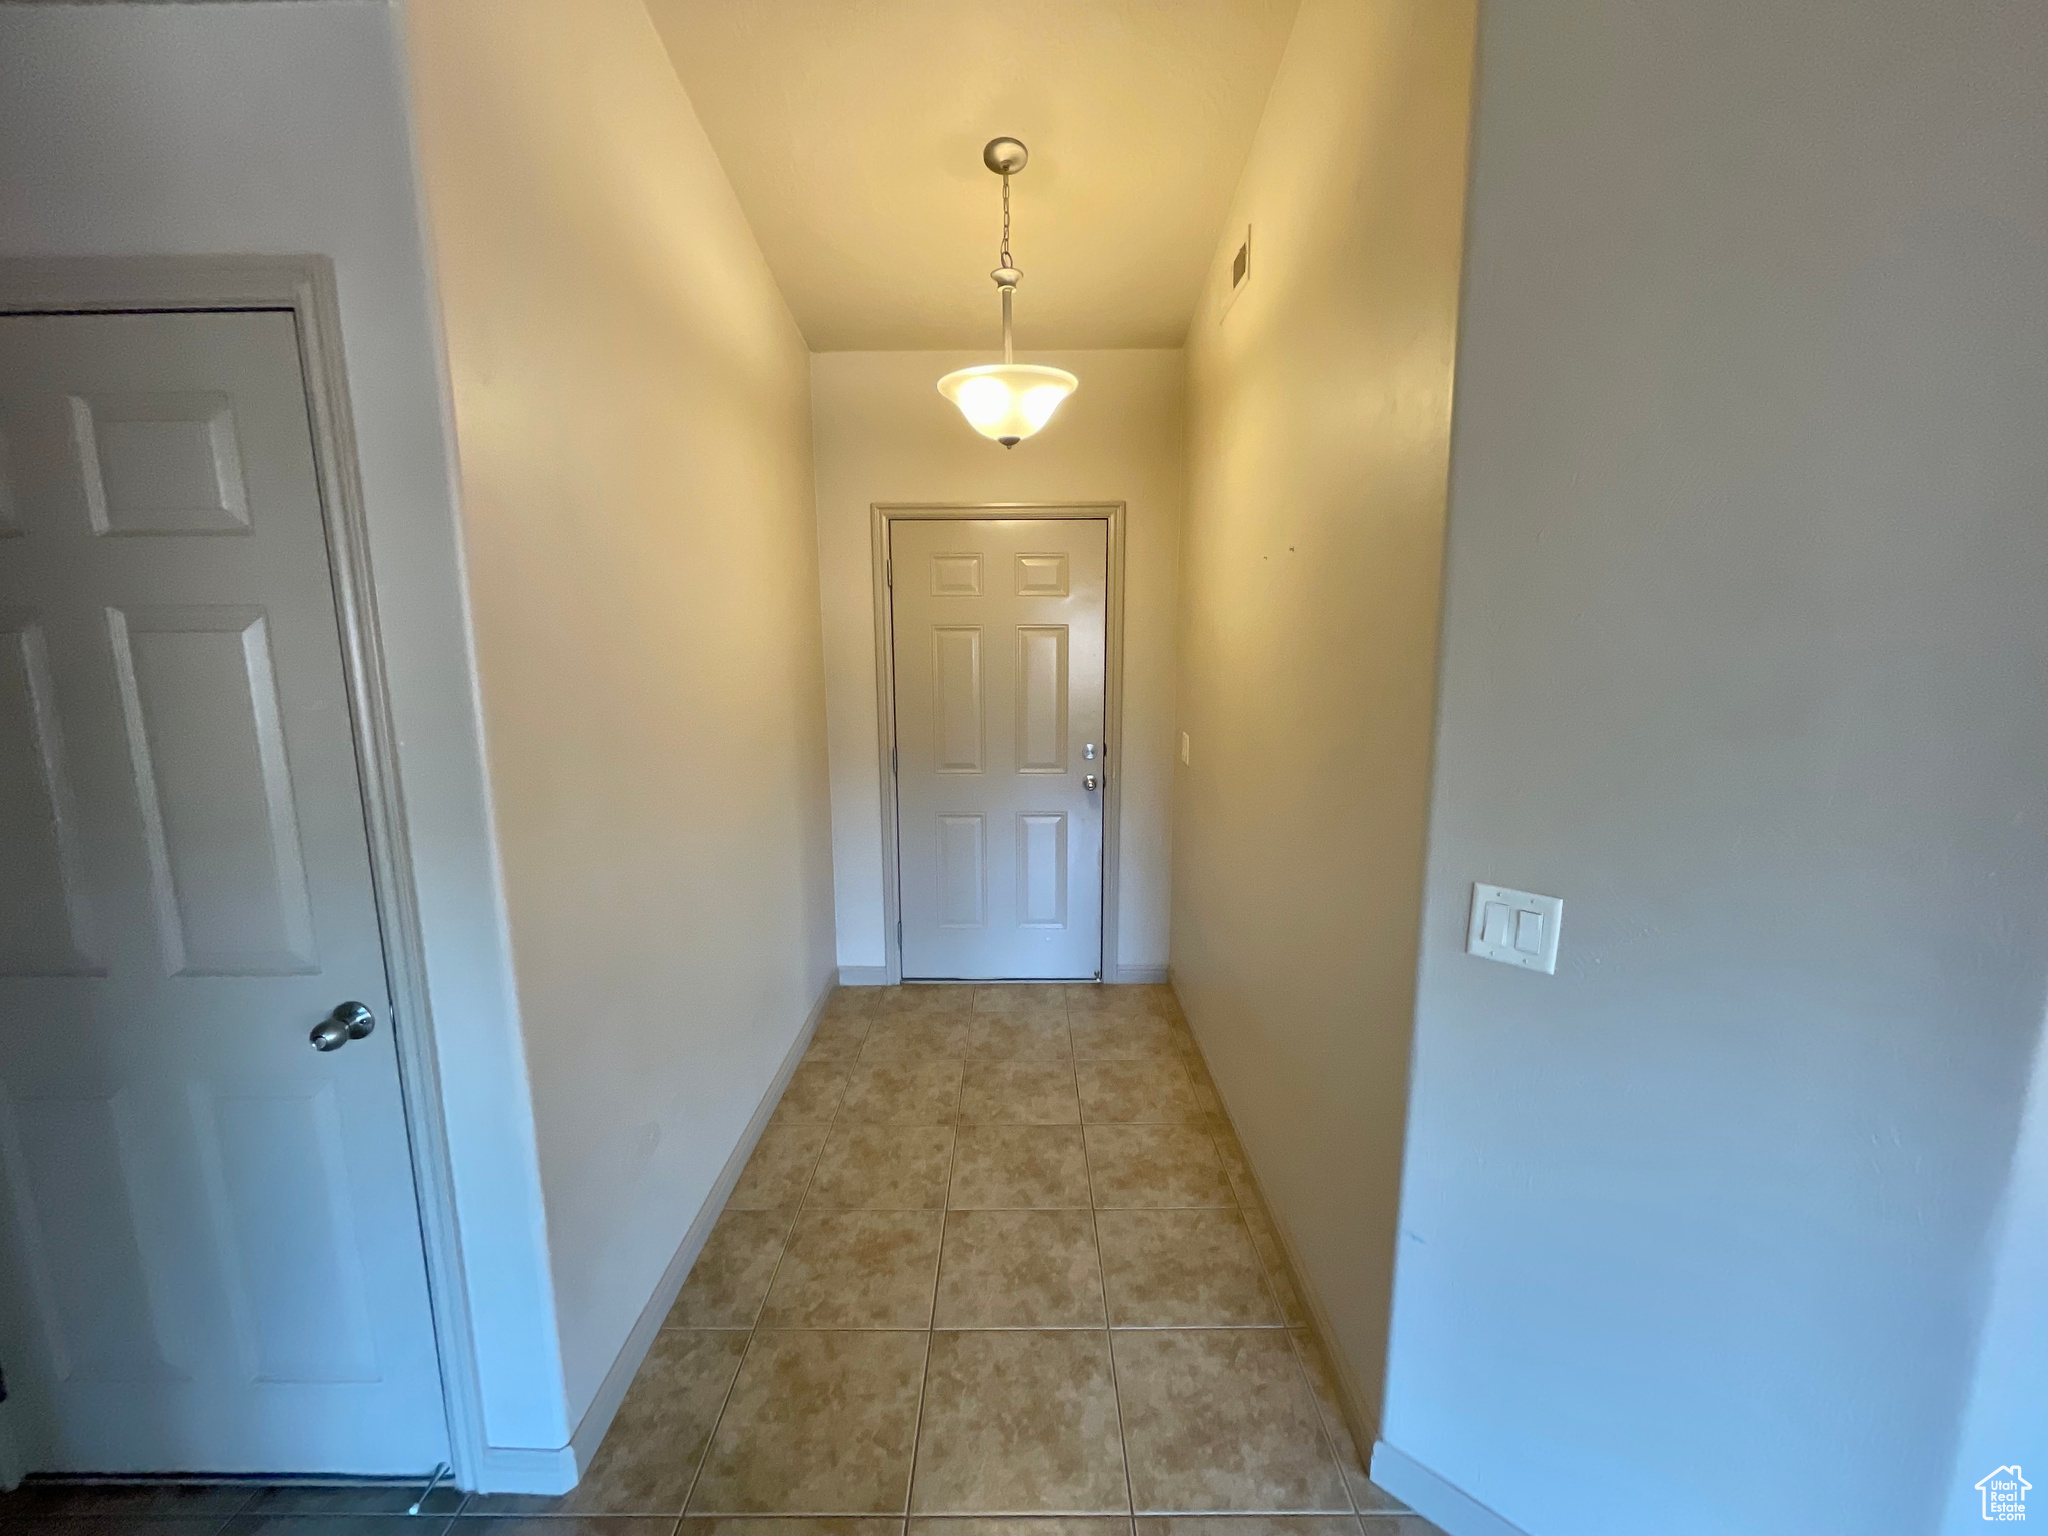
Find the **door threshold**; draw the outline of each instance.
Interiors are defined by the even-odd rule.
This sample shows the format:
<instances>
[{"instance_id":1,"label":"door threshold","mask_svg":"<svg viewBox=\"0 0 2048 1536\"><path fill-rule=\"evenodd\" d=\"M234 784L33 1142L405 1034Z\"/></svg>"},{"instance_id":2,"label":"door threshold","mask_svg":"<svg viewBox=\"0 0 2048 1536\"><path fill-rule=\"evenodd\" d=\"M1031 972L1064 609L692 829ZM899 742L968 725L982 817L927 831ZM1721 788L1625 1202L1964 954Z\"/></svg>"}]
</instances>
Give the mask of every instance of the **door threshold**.
<instances>
[{"instance_id":1,"label":"door threshold","mask_svg":"<svg viewBox=\"0 0 2048 1536\"><path fill-rule=\"evenodd\" d=\"M922 978L904 977L900 984L904 986L948 985L1015 986L1044 985L1085 985L1102 984L1099 976L1082 977L1028 977L1024 978L1004 977L936 977Z\"/></svg>"}]
</instances>

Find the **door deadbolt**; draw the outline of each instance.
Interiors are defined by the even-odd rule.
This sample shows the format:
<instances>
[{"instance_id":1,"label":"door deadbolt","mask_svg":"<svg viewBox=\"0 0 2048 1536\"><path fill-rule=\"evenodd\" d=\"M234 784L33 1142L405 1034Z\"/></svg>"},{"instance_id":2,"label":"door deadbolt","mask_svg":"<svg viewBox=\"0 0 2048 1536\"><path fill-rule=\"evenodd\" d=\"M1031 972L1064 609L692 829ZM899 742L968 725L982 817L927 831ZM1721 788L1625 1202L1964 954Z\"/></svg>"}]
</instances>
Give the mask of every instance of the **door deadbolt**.
<instances>
[{"instance_id":1,"label":"door deadbolt","mask_svg":"<svg viewBox=\"0 0 2048 1536\"><path fill-rule=\"evenodd\" d=\"M310 1042L317 1051L326 1052L336 1050L350 1041L363 1039L374 1031L376 1018L369 1008L359 1002L350 1001L337 1005L330 1016L311 1031Z\"/></svg>"}]
</instances>

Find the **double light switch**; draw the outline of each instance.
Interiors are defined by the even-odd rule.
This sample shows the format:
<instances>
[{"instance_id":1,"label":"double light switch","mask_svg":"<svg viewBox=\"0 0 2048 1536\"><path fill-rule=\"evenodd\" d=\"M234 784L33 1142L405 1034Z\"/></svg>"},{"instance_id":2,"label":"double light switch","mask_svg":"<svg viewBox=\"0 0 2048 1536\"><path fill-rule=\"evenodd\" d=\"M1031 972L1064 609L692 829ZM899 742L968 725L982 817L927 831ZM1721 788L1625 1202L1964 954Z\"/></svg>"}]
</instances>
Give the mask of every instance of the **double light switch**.
<instances>
[{"instance_id":1,"label":"double light switch","mask_svg":"<svg viewBox=\"0 0 2048 1536\"><path fill-rule=\"evenodd\" d=\"M1483 884L1474 884L1466 950L1472 955L1550 974L1555 973L1562 899Z\"/></svg>"}]
</instances>

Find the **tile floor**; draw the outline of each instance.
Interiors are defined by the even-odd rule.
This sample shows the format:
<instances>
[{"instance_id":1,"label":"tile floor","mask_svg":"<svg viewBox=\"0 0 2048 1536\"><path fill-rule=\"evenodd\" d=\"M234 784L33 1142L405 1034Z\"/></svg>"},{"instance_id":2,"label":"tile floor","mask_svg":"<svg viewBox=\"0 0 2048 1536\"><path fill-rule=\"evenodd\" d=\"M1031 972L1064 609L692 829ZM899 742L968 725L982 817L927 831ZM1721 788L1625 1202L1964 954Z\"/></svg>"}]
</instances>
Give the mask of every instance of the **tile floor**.
<instances>
[{"instance_id":1,"label":"tile floor","mask_svg":"<svg viewBox=\"0 0 2048 1536\"><path fill-rule=\"evenodd\" d=\"M0 1529L190 1536L728 1536L1440 1536L1368 1480L1336 1406L1329 1371L1247 1167L1170 991L1163 987L931 986L838 991L581 1486L562 1499L447 1495L433 1521L403 1518L397 1490L124 1489L112 1496L47 1485L0 1498Z\"/></svg>"}]
</instances>

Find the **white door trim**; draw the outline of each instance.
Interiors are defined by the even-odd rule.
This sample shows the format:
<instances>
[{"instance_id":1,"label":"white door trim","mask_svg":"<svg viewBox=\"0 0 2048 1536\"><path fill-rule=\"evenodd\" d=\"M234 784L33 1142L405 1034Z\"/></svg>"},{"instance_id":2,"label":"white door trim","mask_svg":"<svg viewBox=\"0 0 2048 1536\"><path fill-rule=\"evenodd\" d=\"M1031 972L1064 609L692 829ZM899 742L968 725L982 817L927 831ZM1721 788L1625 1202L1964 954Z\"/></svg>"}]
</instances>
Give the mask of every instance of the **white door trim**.
<instances>
[{"instance_id":1,"label":"white door trim","mask_svg":"<svg viewBox=\"0 0 2048 1536\"><path fill-rule=\"evenodd\" d=\"M1101 976L1106 983L1122 980L1117 957L1121 781L1124 746L1122 728L1123 610L1125 502L923 503L871 503L871 553L876 655L879 772L881 785L883 890L886 983L894 986L902 981L893 645L893 597L886 567L890 524L898 521L939 520L1071 519L1105 521L1108 525L1107 597L1104 706L1106 751L1102 827Z\"/></svg>"},{"instance_id":2,"label":"white door trim","mask_svg":"<svg viewBox=\"0 0 2048 1536\"><path fill-rule=\"evenodd\" d=\"M290 311L298 332L362 790L374 889L392 1003L391 1025L410 1146L455 1482L474 1488L485 1450L481 1394L462 1258L409 836L397 769L397 745L371 571L369 540L343 356L337 290L331 260L304 256L113 257L0 260L0 313L219 310Z\"/></svg>"}]
</instances>

